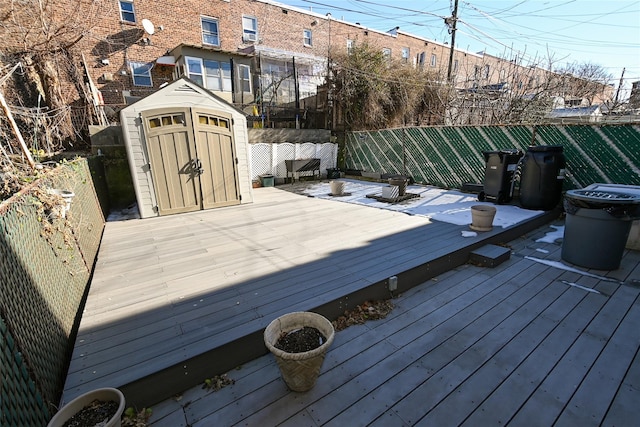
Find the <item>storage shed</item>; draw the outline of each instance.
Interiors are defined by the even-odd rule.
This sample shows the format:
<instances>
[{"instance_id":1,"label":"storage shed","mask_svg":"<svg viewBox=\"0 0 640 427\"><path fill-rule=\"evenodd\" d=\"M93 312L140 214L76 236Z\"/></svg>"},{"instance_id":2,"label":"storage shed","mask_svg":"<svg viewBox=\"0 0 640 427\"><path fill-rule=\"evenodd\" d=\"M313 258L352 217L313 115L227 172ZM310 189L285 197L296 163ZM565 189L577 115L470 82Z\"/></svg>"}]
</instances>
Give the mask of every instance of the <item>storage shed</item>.
<instances>
[{"instance_id":1,"label":"storage shed","mask_svg":"<svg viewBox=\"0 0 640 427\"><path fill-rule=\"evenodd\" d=\"M184 76L120 111L125 145L141 218L194 211L251 202L253 197L249 169L249 151L246 118L242 112L224 100Z\"/></svg>"}]
</instances>

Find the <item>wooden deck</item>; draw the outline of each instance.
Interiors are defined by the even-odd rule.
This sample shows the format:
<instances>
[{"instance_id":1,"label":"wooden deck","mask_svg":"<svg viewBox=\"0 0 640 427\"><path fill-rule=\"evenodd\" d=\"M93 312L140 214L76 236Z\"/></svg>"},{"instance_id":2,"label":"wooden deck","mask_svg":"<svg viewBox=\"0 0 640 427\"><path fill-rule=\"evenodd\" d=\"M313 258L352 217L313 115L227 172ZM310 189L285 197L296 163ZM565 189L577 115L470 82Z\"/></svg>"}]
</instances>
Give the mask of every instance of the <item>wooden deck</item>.
<instances>
[{"instance_id":1,"label":"wooden deck","mask_svg":"<svg viewBox=\"0 0 640 427\"><path fill-rule=\"evenodd\" d=\"M264 355L266 350L262 342L262 330L274 318L289 311L314 310L332 319L368 298L386 298L392 295L387 289L387 277L398 275L398 291L402 292L467 261L470 251L487 243L506 242L550 220L550 215L540 216L523 224L464 239L460 232L468 227L430 221L426 218L350 204L304 197L274 188L263 188L255 191L253 204L151 219L107 223L65 386L63 401L67 401L83 392L98 387L111 386L123 389L129 405L146 406L156 403L202 382L204 378L224 372ZM382 356L397 345L391 341L384 340L370 352ZM481 269L471 281L476 281L488 273Z\"/></svg>"},{"instance_id":2,"label":"wooden deck","mask_svg":"<svg viewBox=\"0 0 640 427\"><path fill-rule=\"evenodd\" d=\"M620 269L612 272L590 271L616 280L602 280L531 261L525 256L560 261L560 245L535 242L550 228L542 227L536 232L511 242L512 258L494 269L465 264L409 290L393 300L395 308L387 318L337 332L315 388L305 393L288 392L271 355L262 356L226 374L236 383L214 393L195 386L177 398L153 406L152 427L221 426L471 426L637 426L640 419L640 252L627 252ZM562 280L600 291L595 293L565 284Z\"/></svg>"}]
</instances>

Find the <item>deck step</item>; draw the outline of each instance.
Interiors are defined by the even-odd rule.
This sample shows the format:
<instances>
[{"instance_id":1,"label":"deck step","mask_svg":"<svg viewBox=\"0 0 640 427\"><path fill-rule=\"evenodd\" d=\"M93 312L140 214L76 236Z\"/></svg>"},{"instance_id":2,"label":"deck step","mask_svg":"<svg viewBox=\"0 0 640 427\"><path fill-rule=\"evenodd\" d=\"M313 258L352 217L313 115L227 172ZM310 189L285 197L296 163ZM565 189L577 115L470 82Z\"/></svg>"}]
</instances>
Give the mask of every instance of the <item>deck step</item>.
<instances>
[{"instance_id":1,"label":"deck step","mask_svg":"<svg viewBox=\"0 0 640 427\"><path fill-rule=\"evenodd\" d=\"M471 252L469 262L474 265L493 268L508 260L510 257L511 252L509 248L504 247L491 244L487 244Z\"/></svg>"}]
</instances>

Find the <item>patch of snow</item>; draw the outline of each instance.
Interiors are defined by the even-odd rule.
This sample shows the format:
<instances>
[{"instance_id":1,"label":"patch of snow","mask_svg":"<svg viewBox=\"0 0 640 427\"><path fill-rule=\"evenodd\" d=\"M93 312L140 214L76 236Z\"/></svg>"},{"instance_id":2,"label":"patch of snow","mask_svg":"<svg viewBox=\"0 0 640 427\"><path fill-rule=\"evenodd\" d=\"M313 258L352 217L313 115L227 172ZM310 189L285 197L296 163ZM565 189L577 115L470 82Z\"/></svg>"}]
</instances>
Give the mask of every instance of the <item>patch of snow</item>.
<instances>
[{"instance_id":1,"label":"patch of snow","mask_svg":"<svg viewBox=\"0 0 640 427\"><path fill-rule=\"evenodd\" d=\"M546 233L544 237L537 239L536 242L554 243L558 240L563 238L564 234L564 226L559 226L551 225L550 227L555 229L554 231Z\"/></svg>"},{"instance_id":2,"label":"patch of snow","mask_svg":"<svg viewBox=\"0 0 640 427\"><path fill-rule=\"evenodd\" d=\"M476 195L452 190L447 190L429 186L415 185L407 186L407 193L419 194L419 197L394 204L379 201L375 199L365 197L369 194L379 195L386 184L345 179L341 179L345 182L345 193L351 193L347 196L335 197L330 195L330 184L326 182L315 183L304 191L309 196L357 204L400 212L411 215L423 216L432 219L457 225L466 225L471 223L471 206L482 204L494 206L498 209L493 222L493 226L508 227L530 218L540 215L544 211L536 210L527 210L513 205L496 205L485 202L479 202Z\"/></svg>"},{"instance_id":3,"label":"patch of snow","mask_svg":"<svg viewBox=\"0 0 640 427\"><path fill-rule=\"evenodd\" d=\"M135 203L124 209L118 210L112 210L107 217L107 221L111 222L112 221L119 221L133 219L139 219L140 217L138 208L137 203Z\"/></svg>"},{"instance_id":4,"label":"patch of snow","mask_svg":"<svg viewBox=\"0 0 640 427\"><path fill-rule=\"evenodd\" d=\"M603 276L598 275L569 266L561 262L543 259L535 258L536 257L525 256L524 258L529 260L543 264L552 267L580 274L584 276L595 278L604 281L612 282L621 283L621 282L615 279Z\"/></svg>"}]
</instances>

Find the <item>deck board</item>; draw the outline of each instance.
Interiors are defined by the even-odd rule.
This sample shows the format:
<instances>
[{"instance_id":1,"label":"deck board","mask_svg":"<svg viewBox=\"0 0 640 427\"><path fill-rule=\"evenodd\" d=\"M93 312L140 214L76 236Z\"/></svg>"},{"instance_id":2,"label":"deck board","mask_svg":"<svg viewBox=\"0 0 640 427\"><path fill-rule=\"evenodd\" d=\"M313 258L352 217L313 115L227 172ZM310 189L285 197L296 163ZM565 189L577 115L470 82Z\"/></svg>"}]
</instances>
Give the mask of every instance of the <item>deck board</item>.
<instances>
[{"instance_id":1,"label":"deck board","mask_svg":"<svg viewBox=\"0 0 640 427\"><path fill-rule=\"evenodd\" d=\"M525 259L525 255L560 260L560 245L534 242L539 233L510 242L513 256L496 268L483 268L467 264L456 268L405 292L393 300L396 307L384 321L373 321L338 332L325 360L320 378L313 389L305 393L289 392L280 377L272 356L266 355L228 373L237 383L214 394L195 389L186 391L184 398L190 403L183 405L167 401L158 405L153 427L170 426L162 421L163 415L178 412L185 415L185 423L173 426L244 425L317 426L424 426L532 425L576 425L593 426L602 425L633 426L638 418L640 334L636 332L640 319L639 258L636 252L627 252L620 271L605 273L623 280L625 284L606 281L551 267ZM590 293L565 285L561 279L597 289L606 295ZM536 248L545 249L547 253L535 252Z\"/></svg>"},{"instance_id":2,"label":"deck board","mask_svg":"<svg viewBox=\"0 0 640 427\"><path fill-rule=\"evenodd\" d=\"M238 358L239 369L227 372L237 383L214 394L198 387L183 387L182 401L163 400L154 407L154 425L158 427L225 425L467 425L524 424L534 416L544 424L580 422L592 426L594 419L624 425L628 416L638 414L638 347L639 299L640 257L637 252L627 252L620 269L613 272L591 271L629 282L625 285L589 278L528 260L525 255L560 260L560 245L534 242L544 231L518 237L499 229L466 239L459 233L466 228L399 213L333 201L302 197L273 188L257 190L254 204L168 217L107 224L65 388L66 400L89 388L114 386L137 391L149 381L201 383L205 377L220 373L221 362L230 370L240 341L261 342L260 333L271 319L293 310L327 309L336 314L356 304L350 297L371 289L374 295L392 296L384 287L387 277L398 274L400 292L394 296L396 307L387 319L340 331L326 358L320 380L312 391L300 394L288 392L270 355ZM501 242L512 247L512 257L494 269L463 264L465 254L485 243ZM574 281L607 294L598 295L567 286L559 280ZM227 350L232 360L220 361L212 345ZM408 277L421 286L407 286Z\"/></svg>"},{"instance_id":3,"label":"deck board","mask_svg":"<svg viewBox=\"0 0 640 427\"><path fill-rule=\"evenodd\" d=\"M262 190L255 203L170 217L107 223L67 379L64 398L68 400L84 390L99 385L120 386L209 351L212 340L224 344L263 328L269 320L295 307L300 310L314 309L379 282L390 276L461 248L483 238L463 239L460 234L461 227L395 212L332 201L308 198L271 188Z\"/></svg>"}]
</instances>

